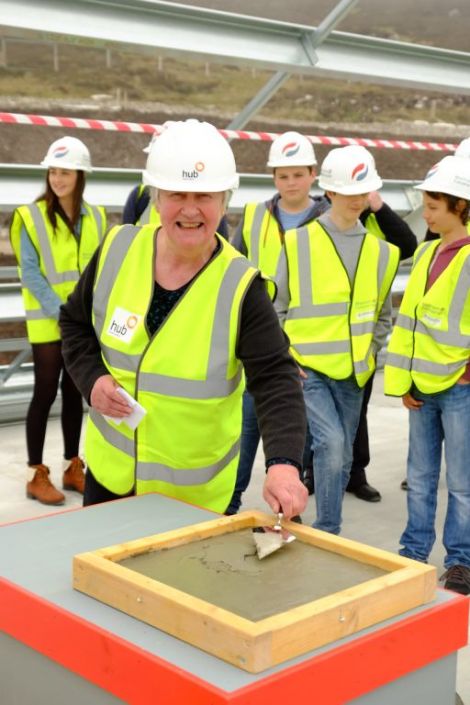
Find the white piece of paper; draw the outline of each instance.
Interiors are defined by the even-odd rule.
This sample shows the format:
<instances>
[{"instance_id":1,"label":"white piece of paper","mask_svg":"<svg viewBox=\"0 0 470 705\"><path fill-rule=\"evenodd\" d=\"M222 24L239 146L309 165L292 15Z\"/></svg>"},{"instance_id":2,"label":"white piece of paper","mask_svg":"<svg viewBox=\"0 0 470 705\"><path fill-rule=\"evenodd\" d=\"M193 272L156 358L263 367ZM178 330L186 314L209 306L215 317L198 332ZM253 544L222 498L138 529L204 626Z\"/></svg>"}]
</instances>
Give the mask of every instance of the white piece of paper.
<instances>
[{"instance_id":1,"label":"white piece of paper","mask_svg":"<svg viewBox=\"0 0 470 705\"><path fill-rule=\"evenodd\" d=\"M131 406L132 410L128 416L119 418L107 416L105 414L105 418L112 421L119 426L123 421L131 430L135 430L147 412L145 408L142 407L127 391L120 387L116 390L128 403Z\"/></svg>"}]
</instances>

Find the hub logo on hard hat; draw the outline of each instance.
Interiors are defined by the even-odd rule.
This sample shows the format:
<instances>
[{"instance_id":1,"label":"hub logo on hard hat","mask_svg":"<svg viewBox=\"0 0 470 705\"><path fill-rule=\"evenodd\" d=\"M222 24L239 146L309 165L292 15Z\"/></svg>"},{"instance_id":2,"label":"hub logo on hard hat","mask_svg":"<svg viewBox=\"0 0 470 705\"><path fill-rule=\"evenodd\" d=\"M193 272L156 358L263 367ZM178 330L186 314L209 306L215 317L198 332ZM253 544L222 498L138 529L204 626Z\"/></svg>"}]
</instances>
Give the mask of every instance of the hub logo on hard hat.
<instances>
[{"instance_id":1,"label":"hub logo on hard hat","mask_svg":"<svg viewBox=\"0 0 470 705\"><path fill-rule=\"evenodd\" d=\"M282 148L282 152L283 156L287 157L291 157L296 155L300 149L300 144L296 142L291 142L287 144Z\"/></svg>"},{"instance_id":2,"label":"hub logo on hard hat","mask_svg":"<svg viewBox=\"0 0 470 705\"><path fill-rule=\"evenodd\" d=\"M368 173L368 166L364 163L360 163L352 170L351 177L351 181L362 181L367 177Z\"/></svg>"},{"instance_id":3,"label":"hub logo on hard hat","mask_svg":"<svg viewBox=\"0 0 470 705\"><path fill-rule=\"evenodd\" d=\"M190 180L197 179L202 172L203 172L205 168L205 164L200 161L195 163L193 170L188 170L182 169L182 179L186 180Z\"/></svg>"},{"instance_id":4,"label":"hub logo on hard hat","mask_svg":"<svg viewBox=\"0 0 470 705\"><path fill-rule=\"evenodd\" d=\"M53 155L54 158L60 158L66 156L68 153L68 148L65 146L60 146L54 150Z\"/></svg>"}]
</instances>

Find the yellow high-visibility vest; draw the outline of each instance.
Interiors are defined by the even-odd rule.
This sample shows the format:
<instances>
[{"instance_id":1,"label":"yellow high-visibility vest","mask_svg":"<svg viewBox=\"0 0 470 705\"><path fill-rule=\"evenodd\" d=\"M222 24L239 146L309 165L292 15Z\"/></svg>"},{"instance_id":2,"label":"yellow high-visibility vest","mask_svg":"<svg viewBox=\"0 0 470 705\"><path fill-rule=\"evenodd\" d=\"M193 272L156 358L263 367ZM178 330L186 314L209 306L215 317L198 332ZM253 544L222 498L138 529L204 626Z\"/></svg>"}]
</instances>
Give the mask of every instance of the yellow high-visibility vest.
<instances>
[{"instance_id":1,"label":"yellow high-visibility vest","mask_svg":"<svg viewBox=\"0 0 470 705\"><path fill-rule=\"evenodd\" d=\"M285 245L289 275L289 306L285 323L285 331L290 338L292 354L299 364L325 374L334 379L345 379L354 375L359 386L363 387L375 368L375 356L372 344L375 327L384 302L389 292L398 267L400 253L398 248L368 233L364 237L354 281L350 281L344 266L328 233L317 220L300 228L285 232Z\"/></svg>"},{"instance_id":2,"label":"yellow high-visibility vest","mask_svg":"<svg viewBox=\"0 0 470 705\"><path fill-rule=\"evenodd\" d=\"M245 207L243 219L243 227L242 236L247 252L247 257L253 265L262 271L265 276L275 278L280 255L283 248L284 238L283 234L276 219L265 203L248 203Z\"/></svg>"},{"instance_id":3,"label":"yellow high-visibility vest","mask_svg":"<svg viewBox=\"0 0 470 705\"><path fill-rule=\"evenodd\" d=\"M134 433L123 423L118 425L91 409L86 436L86 457L96 479L113 493L124 495L134 488L138 494L155 491L223 513L228 505L234 489L238 465L244 378L242 365L236 354L240 314L245 293L258 271L219 235L220 249L195 278L156 333L150 337L145 323L154 288L155 228L150 225L139 228L127 224L110 231L100 253L94 289L93 324L100 343L104 362L116 381L148 411Z\"/></svg>"},{"instance_id":4,"label":"yellow high-visibility vest","mask_svg":"<svg viewBox=\"0 0 470 705\"><path fill-rule=\"evenodd\" d=\"M469 244L462 247L429 289L425 291L430 267L441 240L422 243L416 251L413 266L388 347L384 375L385 393L394 396L402 396L410 391L413 384L424 393L431 394L443 391L454 385L462 375L470 357L470 237Z\"/></svg>"},{"instance_id":5,"label":"yellow high-visibility vest","mask_svg":"<svg viewBox=\"0 0 470 705\"><path fill-rule=\"evenodd\" d=\"M63 303L75 287L80 275L93 255L104 236L106 229L106 216L104 208L83 203L86 213L82 217L82 225L79 241L70 231L61 217L57 214L57 226L55 230L49 220L45 200L17 208L14 213L10 230L11 243L19 266L19 275L21 280L21 232L23 225L38 254L40 272ZM56 341L61 339L58 321L49 317L42 308L40 303L29 289L23 285L22 290L23 301L25 310L28 338L31 343L39 343Z\"/></svg>"}]
</instances>

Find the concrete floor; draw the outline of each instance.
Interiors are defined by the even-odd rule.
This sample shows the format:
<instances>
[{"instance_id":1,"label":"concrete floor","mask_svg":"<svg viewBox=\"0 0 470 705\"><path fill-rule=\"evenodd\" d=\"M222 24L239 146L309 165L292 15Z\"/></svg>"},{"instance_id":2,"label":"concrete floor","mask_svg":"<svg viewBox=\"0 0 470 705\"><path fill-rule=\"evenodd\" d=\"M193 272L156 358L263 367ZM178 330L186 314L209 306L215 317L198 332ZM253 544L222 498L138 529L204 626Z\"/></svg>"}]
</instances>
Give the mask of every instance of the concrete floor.
<instances>
[{"instance_id":1,"label":"concrete floor","mask_svg":"<svg viewBox=\"0 0 470 705\"><path fill-rule=\"evenodd\" d=\"M383 381L380 372L376 379L369 410L369 422L372 460L368 473L369 482L380 490L383 498L379 504L369 504L347 494L344 501L343 536L393 552L397 550L398 540L406 522L406 493L399 488L406 471L407 437L407 413L399 400L387 398L383 395ZM23 423L0 427L0 462L3 469L0 475L0 524L62 511L64 507L55 508L47 507L25 497L25 448ZM62 450L59 419L52 419L48 427L44 462L50 466L53 480L60 486ZM259 450L253 479L244 499L244 509L253 508L268 509L261 496L261 487L264 475L262 454ZM470 645L459 652L457 682L457 690L464 704L470 705ZM446 502L446 493L443 479L441 481L437 525L438 540L431 556L431 562L437 566L439 576L443 571L443 548L440 542ZM67 492L65 508L75 508L81 506L81 497L75 493ZM315 513L315 505L313 495L303 518L304 523L312 523Z\"/></svg>"}]
</instances>

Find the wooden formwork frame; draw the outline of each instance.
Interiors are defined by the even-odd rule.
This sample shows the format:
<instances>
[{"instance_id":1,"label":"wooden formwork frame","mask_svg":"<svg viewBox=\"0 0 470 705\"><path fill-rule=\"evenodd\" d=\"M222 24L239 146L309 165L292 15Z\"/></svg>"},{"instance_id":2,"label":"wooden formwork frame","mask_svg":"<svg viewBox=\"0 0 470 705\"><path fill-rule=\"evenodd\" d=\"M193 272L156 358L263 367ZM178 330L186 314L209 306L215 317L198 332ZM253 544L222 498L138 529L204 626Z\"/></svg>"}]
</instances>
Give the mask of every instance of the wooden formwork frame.
<instances>
[{"instance_id":1,"label":"wooden formwork frame","mask_svg":"<svg viewBox=\"0 0 470 705\"><path fill-rule=\"evenodd\" d=\"M256 673L407 611L432 600L435 596L437 580L435 568L391 553L291 522L283 522L284 527L302 542L384 570L385 574L255 622L120 565L119 561L145 553L161 550L223 534L273 524L273 516L257 511L246 511L234 516L220 518L77 555L73 563L73 586L78 590L193 645L252 673Z\"/></svg>"}]
</instances>

